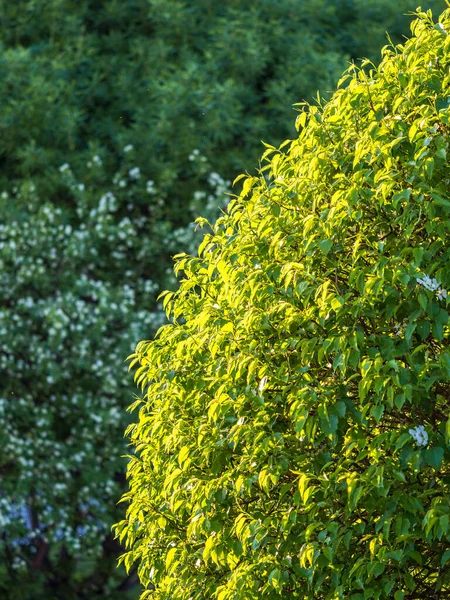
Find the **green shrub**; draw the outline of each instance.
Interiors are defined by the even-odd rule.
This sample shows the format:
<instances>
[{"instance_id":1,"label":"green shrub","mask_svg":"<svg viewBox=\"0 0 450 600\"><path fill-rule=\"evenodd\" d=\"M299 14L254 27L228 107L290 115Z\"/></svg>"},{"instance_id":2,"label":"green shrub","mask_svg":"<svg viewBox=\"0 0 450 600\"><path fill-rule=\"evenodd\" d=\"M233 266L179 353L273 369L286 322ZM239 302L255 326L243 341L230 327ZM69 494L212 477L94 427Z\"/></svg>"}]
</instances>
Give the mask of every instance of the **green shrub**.
<instances>
[{"instance_id":1,"label":"green shrub","mask_svg":"<svg viewBox=\"0 0 450 600\"><path fill-rule=\"evenodd\" d=\"M418 12L412 27L413 37L402 46L384 47L381 66L352 67L340 81L340 87L323 107L308 106L298 115L299 138L278 149L268 146L259 176L244 178L242 193L234 198L198 248L198 256L177 255L176 271L182 278L178 291L164 294L164 304L172 322L162 327L153 341L139 343L130 365L139 365L134 377L145 393L131 408L139 408L139 420L127 428L135 453L129 457L126 519L115 525L116 533L129 549L121 558L128 567L137 562L139 577L146 590L141 596L164 600L246 600L266 598L337 599L403 599L444 598L450 594L450 416L450 362L448 314L450 275L449 125L450 9L434 25L430 13Z\"/></svg>"},{"instance_id":2,"label":"green shrub","mask_svg":"<svg viewBox=\"0 0 450 600\"><path fill-rule=\"evenodd\" d=\"M174 285L170 256L181 249L194 251L199 241L189 223L197 213L215 221L233 173L256 164L262 138L277 143L296 134L290 118L292 103L331 88L348 60L363 55L373 58L388 29L398 42L409 18L400 13L415 8L414 0L400 0L393 8L391 0L253 2L245 0L212 3L201 0L24 0L3 3L1 12L0 55L0 374L0 597L19 599L123 598L135 578L115 569L115 558L121 550L108 531L122 513L116 503L125 489L123 431L129 421L124 414L133 392L123 361L139 340L150 337L162 323L165 315L155 301L160 290Z\"/></svg>"}]
</instances>

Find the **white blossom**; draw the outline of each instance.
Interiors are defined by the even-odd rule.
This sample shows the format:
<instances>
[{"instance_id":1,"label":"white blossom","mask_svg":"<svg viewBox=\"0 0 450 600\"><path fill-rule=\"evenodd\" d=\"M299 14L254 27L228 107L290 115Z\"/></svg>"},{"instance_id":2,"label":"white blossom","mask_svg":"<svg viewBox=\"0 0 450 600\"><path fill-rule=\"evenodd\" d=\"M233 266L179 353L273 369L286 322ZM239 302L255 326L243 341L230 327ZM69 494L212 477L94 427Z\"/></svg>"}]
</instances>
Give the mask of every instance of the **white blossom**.
<instances>
[{"instance_id":1,"label":"white blossom","mask_svg":"<svg viewBox=\"0 0 450 600\"><path fill-rule=\"evenodd\" d=\"M409 432L419 447L420 446L427 446L428 442L428 435L423 425L420 425L413 429L409 429Z\"/></svg>"},{"instance_id":2,"label":"white blossom","mask_svg":"<svg viewBox=\"0 0 450 600\"><path fill-rule=\"evenodd\" d=\"M206 194L206 192L202 191L195 191L193 195L195 201L199 201L205 198Z\"/></svg>"},{"instance_id":3,"label":"white blossom","mask_svg":"<svg viewBox=\"0 0 450 600\"><path fill-rule=\"evenodd\" d=\"M103 213L109 211L115 211L117 208L116 198L112 192L108 192L101 196L99 204L98 210Z\"/></svg>"},{"instance_id":4,"label":"white blossom","mask_svg":"<svg viewBox=\"0 0 450 600\"><path fill-rule=\"evenodd\" d=\"M123 152L126 153L131 152L129 151L133 150L134 146L131 144L126 145L123 149Z\"/></svg>"},{"instance_id":5,"label":"white blossom","mask_svg":"<svg viewBox=\"0 0 450 600\"><path fill-rule=\"evenodd\" d=\"M211 172L208 177L208 183L213 187L217 187L222 185L226 183L225 182L224 180L220 175L215 172Z\"/></svg>"},{"instance_id":6,"label":"white blossom","mask_svg":"<svg viewBox=\"0 0 450 600\"><path fill-rule=\"evenodd\" d=\"M59 167L59 171L62 173L68 170L70 170L70 165L68 163L64 163Z\"/></svg>"},{"instance_id":7,"label":"white blossom","mask_svg":"<svg viewBox=\"0 0 450 600\"><path fill-rule=\"evenodd\" d=\"M194 149L190 155L189 154L189 159L190 161L194 161L199 155L200 153L198 149Z\"/></svg>"},{"instance_id":8,"label":"white blossom","mask_svg":"<svg viewBox=\"0 0 450 600\"><path fill-rule=\"evenodd\" d=\"M436 279L431 279L428 275L424 275L424 277L422 278L418 278L416 282L423 286L427 289L431 291L435 291L439 288L439 284L437 283Z\"/></svg>"},{"instance_id":9,"label":"white blossom","mask_svg":"<svg viewBox=\"0 0 450 600\"><path fill-rule=\"evenodd\" d=\"M140 178L140 171L139 167L135 167L129 170L129 177L136 180Z\"/></svg>"},{"instance_id":10,"label":"white blossom","mask_svg":"<svg viewBox=\"0 0 450 600\"><path fill-rule=\"evenodd\" d=\"M436 292L436 297L440 300L447 297L447 291L444 289L439 289L441 284L437 282L437 280L433 278L432 280L428 275L424 275L423 278L418 278L416 283L418 283L430 291Z\"/></svg>"}]
</instances>

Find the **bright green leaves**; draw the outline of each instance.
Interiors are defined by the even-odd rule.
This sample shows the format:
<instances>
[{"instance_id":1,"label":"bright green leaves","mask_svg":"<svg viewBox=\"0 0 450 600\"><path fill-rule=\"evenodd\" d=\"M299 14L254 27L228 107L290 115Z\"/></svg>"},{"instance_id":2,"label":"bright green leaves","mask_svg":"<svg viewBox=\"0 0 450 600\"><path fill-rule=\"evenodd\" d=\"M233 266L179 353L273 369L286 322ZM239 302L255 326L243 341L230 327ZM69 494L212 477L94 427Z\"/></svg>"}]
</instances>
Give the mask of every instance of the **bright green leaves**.
<instances>
[{"instance_id":1,"label":"bright green leaves","mask_svg":"<svg viewBox=\"0 0 450 600\"><path fill-rule=\"evenodd\" d=\"M146 404L130 437L147 461L130 476L132 505L142 508L146 540L164 540L166 561L154 582L160 597L188 598L199 593L198 599L246 600L256 598L376 598L386 600L449 587L448 574L440 565L448 535L448 469L450 429L448 410L450 371L447 299L450 226L444 215L447 192L444 153L447 134L437 124L429 89L439 93L436 77L443 75L443 68L431 58L445 41L423 28L419 47L414 39L396 52L386 51L383 66L369 74L354 67L347 88L339 90L323 108L315 107L299 116L300 137L281 149L266 147L267 168L258 177L243 178L243 190L205 240L196 259L180 255L177 268L186 274L178 292L167 298L177 322L161 329L156 340L137 348L138 380L147 384ZM415 576L422 565L430 565L427 584ZM158 552L147 547L145 561L158 561ZM166 579L185 572L178 586Z\"/></svg>"},{"instance_id":2,"label":"bright green leaves","mask_svg":"<svg viewBox=\"0 0 450 600\"><path fill-rule=\"evenodd\" d=\"M300 550L299 556L300 566L306 569L314 565L314 561L318 554L315 549L317 544L311 543L307 543L309 544L304 544Z\"/></svg>"},{"instance_id":3,"label":"bright green leaves","mask_svg":"<svg viewBox=\"0 0 450 600\"><path fill-rule=\"evenodd\" d=\"M226 566L228 563L228 558L230 561L232 567L234 562L232 552L229 552L229 557L227 550L221 542L220 537L216 536L214 532L214 534L209 536L206 541L203 552L203 560L206 565L210 561L219 567L222 566Z\"/></svg>"},{"instance_id":4,"label":"bright green leaves","mask_svg":"<svg viewBox=\"0 0 450 600\"><path fill-rule=\"evenodd\" d=\"M312 478L306 474L301 474L298 483L298 487L301 499L303 504L307 507L311 502L313 498L315 492L318 488L318 486L310 485Z\"/></svg>"},{"instance_id":5,"label":"bright green leaves","mask_svg":"<svg viewBox=\"0 0 450 600\"><path fill-rule=\"evenodd\" d=\"M166 556L165 563L165 567L168 573L171 574L176 568L178 564L177 558L177 554L179 554L179 553L176 547L172 547L168 552Z\"/></svg>"},{"instance_id":6,"label":"bright green leaves","mask_svg":"<svg viewBox=\"0 0 450 600\"><path fill-rule=\"evenodd\" d=\"M345 476L345 480L347 487L347 505L349 512L353 511L356 507L361 498L365 491L364 486L359 478L356 473L352 473Z\"/></svg>"}]
</instances>

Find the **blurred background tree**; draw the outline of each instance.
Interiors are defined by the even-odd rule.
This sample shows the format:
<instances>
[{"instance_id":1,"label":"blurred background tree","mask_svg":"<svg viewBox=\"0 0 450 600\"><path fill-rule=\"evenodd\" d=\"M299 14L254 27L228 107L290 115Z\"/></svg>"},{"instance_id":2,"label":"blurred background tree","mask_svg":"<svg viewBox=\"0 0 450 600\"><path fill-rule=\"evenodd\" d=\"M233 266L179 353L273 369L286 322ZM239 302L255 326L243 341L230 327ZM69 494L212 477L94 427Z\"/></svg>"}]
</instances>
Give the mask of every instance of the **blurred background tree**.
<instances>
[{"instance_id":1,"label":"blurred background tree","mask_svg":"<svg viewBox=\"0 0 450 600\"><path fill-rule=\"evenodd\" d=\"M295 136L293 104L333 89L347 62L365 56L377 62L388 31L396 44L408 33L410 18L403 15L417 7L413 0L260 0L226 0L220 4L202 0L24 0L0 3L0 211L0 511L0 597L19 599L136 598L135 578L115 566L120 551L109 533L122 508L115 506L124 488L125 411L135 388L123 362L139 340L151 337L164 319L155 299L161 290L175 285L171 273L171 255L181 251L193 251L198 240L190 222L199 214L212 220L226 203L232 177L245 170L254 171L261 153L261 140L276 145ZM422 5L438 15L445 6L444 0L429 0Z\"/></svg>"}]
</instances>

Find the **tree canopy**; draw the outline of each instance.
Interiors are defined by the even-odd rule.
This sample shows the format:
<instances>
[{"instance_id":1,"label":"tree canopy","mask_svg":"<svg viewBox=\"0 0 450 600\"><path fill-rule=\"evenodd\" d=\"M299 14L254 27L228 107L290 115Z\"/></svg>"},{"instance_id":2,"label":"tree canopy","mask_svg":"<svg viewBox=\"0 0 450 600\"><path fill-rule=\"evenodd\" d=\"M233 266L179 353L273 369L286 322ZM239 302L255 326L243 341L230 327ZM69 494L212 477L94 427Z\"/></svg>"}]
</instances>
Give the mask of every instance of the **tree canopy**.
<instances>
[{"instance_id":1,"label":"tree canopy","mask_svg":"<svg viewBox=\"0 0 450 600\"><path fill-rule=\"evenodd\" d=\"M304 105L297 119L298 138L277 148L267 144L258 176L243 176L243 189L204 237L196 256L178 255L175 269L181 280L178 290L162 295L170 322L162 327L153 341L141 341L130 358L142 396L132 405L139 417L127 430L134 452L129 457L126 519L116 524L116 533L129 550L121 557L129 569L136 561L145 597L161 600L239 600L287 598L335 600L444 598L450 594L450 447L449 252L450 231L449 164L450 9L434 23L430 12L418 11L410 39L402 45L384 47L378 68L367 61L346 71L330 101L317 106Z\"/></svg>"},{"instance_id":2,"label":"tree canopy","mask_svg":"<svg viewBox=\"0 0 450 600\"><path fill-rule=\"evenodd\" d=\"M156 298L162 289L175 287L171 256L182 250L193 252L201 239L191 223L198 213L214 222L235 174L257 164L262 139L276 145L295 134L292 104L331 89L348 62L363 55L375 60L387 30L397 43L406 32L410 18L403 14L415 8L415 0L259 0L223 0L21 0L1 3L0 20L0 421L0 597L16 600L90 600L97 595L111 600L134 596L135 573L115 568L120 548L109 530L122 514L116 504L125 489L124 430L130 419L124 410L135 392L124 361L139 340L150 337L164 321L164 313ZM428 0L427 7L444 7L444 0Z\"/></svg>"}]
</instances>

